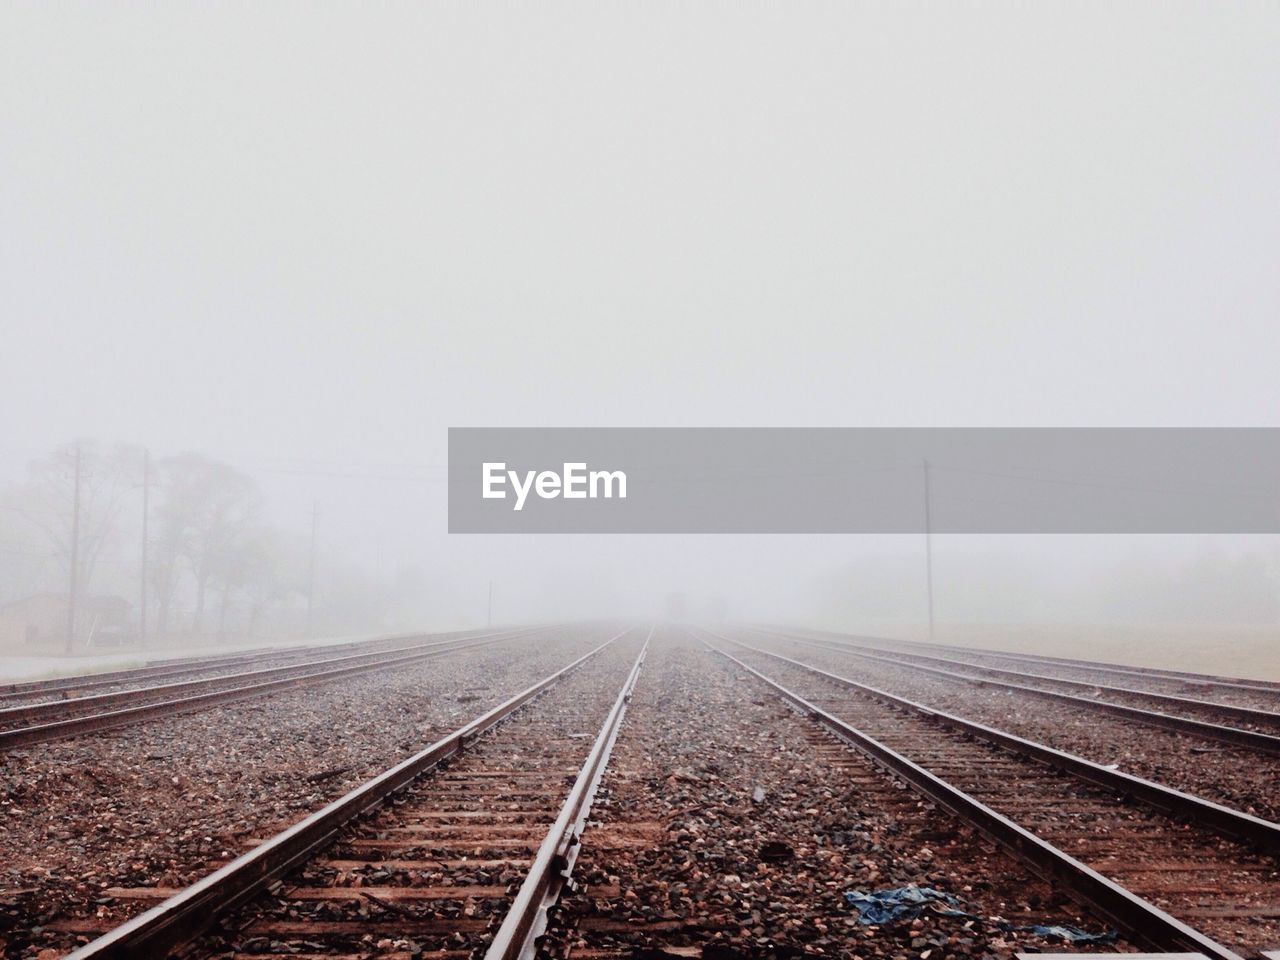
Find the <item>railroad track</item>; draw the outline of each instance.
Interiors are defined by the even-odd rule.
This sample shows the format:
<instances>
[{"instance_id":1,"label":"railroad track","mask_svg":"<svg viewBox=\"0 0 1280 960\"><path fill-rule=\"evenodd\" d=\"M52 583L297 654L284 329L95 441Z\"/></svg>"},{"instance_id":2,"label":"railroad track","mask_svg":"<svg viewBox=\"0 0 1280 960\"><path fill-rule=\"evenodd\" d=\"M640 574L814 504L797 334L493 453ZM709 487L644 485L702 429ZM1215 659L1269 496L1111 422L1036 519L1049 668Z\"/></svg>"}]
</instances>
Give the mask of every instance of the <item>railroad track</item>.
<instances>
[{"instance_id":1,"label":"railroad track","mask_svg":"<svg viewBox=\"0 0 1280 960\"><path fill-rule=\"evenodd\" d=\"M942 805L960 815L1089 904L1136 940L1164 950L1192 950L1224 960L1280 945L1280 826L928 707L732 638L713 633L711 647L735 662L789 702ZM726 642L742 652L742 660L719 646Z\"/></svg>"},{"instance_id":2,"label":"railroad track","mask_svg":"<svg viewBox=\"0 0 1280 960\"><path fill-rule=\"evenodd\" d=\"M1111 686L1096 680L1080 680L1018 670L981 665L951 657L894 650L892 655L916 663L965 668L993 676L1001 676L1032 683L1109 696L1114 699L1225 719L1256 731L1280 731L1280 715L1273 707L1280 704L1278 699L1269 709L1168 694L1134 687ZM835 642L850 649L886 655L889 651L882 647L846 640Z\"/></svg>"},{"instance_id":3,"label":"railroad track","mask_svg":"<svg viewBox=\"0 0 1280 960\"><path fill-rule=\"evenodd\" d=\"M834 652L901 669L907 664L920 673L945 679L1047 699L1204 739L1246 748L1280 757L1280 736L1258 730L1207 721L1104 699L1053 689L1054 683L1072 689L1099 692L1106 689L1091 684L1010 670L982 667L968 662L920 654L896 652L890 654L877 647L867 646L851 641L840 642L812 639L799 635L768 629L760 632L794 643ZM1157 695L1141 694L1136 698L1151 697L1158 703L1170 699ZM1225 712L1217 704L1206 704L1212 711ZM1274 719L1274 726L1280 728L1280 715L1270 714ZM1224 710L1230 717L1231 707Z\"/></svg>"},{"instance_id":4,"label":"railroad track","mask_svg":"<svg viewBox=\"0 0 1280 960\"><path fill-rule=\"evenodd\" d=\"M275 648L263 648L253 652L156 660L139 667L0 684L0 702L10 703L17 700L45 696L54 697L74 694L80 691L228 667L259 661L275 654Z\"/></svg>"},{"instance_id":5,"label":"railroad track","mask_svg":"<svg viewBox=\"0 0 1280 960\"><path fill-rule=\"evenodd\" d=\"M428 635L416 633L340 643L257 648L249 651L205 656L162 659L134 668L0 684L0 707L79 696L92 692L209 672L234 670L239 667L278 661L283 665L292 660L304 660L317 654L332 655L347 651L373 652L427 639ZM432 639L443 640L462 639L485 631L472 630L448 632L430 635Z\"/></svg>"},{"instance_id":6,"label":"railroad track","mask_svg":"<svg viewBox=\"0 0 1280 960\"><path fill-rule=\"evenodd\" d=\"M550 628L534 630L512 630L448 640L435 640L379 652L353 654L304 663L259 669L201 679L11 707L0 710L0 750L118 727L156 717L171 716L241 699L268 695L285 689L328 682L366 672L411 664L435 657L534 634Z\"/></svg>"},{"instance_id":7,"label":"railroad track","mask_svg":"<svg viewBox=\"0 0 1280 960\"><path fill-rule=\"evenodd\" d=\"M583 960L695 957L751 958L784 957L1006 956L1013 945L1043 951L1061 943L1043 929L1050 924L1105 938L1107 926L952 815L921 798L822 727L779 709L779 702L744 683L742 671L681 629L668 628L655 640L582 845L574 888L557 906L538 957ZM845 891L893 887L914 882L954 893L963 915L926 914L917 925L908 920L880 928L860 925L845 898Z\"/></svg>"},{"instance_id":8,"label":"railroad track","mask_svg":"<svg viewBox=\"0 0 1280 960\"><path fill-rule=\"evenodd\" d=\"M1058 680L1079 680L1090 686L1132 690L1144 694L1166 695L1179 699L1249 708L1272 713L1280 709L1280 681L1256 680L1066 658L919 641L844 635L828 631L811 630L806 632L815 638L874 647L883 651L925 653L972 666L990 665L990 661L1020 665L1024 673L1046 673ZM1195 694L1201 697L1218 696L1220 700L1196 700L1186 694Z\"/></svg>"},{"instance_id":9,"label":"railroad track","mask_svg":"<svg viewBox=\"0 0 1280 960\"><path fill-rule=\"evenodd\" d=\"M183 891L155 889L109 891L119 901L162 902L70 954L74 960L164 957L179 947L184 957L279 953L295 957L366 957L369 937L410 937L444 957L467 957L482 948L490 959L525 956L577 855L577 844L647 649L648 639L633 629L617 636ZM194 941L217 920L221 927Z\"/></svg>"}]
</instances>

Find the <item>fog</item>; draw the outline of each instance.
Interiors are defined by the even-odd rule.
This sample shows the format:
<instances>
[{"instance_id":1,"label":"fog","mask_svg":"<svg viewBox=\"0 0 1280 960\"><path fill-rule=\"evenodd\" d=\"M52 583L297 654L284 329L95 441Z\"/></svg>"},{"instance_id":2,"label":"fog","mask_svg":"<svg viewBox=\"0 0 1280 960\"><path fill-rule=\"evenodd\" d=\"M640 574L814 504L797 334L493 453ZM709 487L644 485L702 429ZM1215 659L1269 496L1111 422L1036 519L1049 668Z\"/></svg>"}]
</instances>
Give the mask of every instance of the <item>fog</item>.
<instances>
[{"instance_id":1,"label":"fog","mask_svg":"<svg viewBox=\"0 0 1280 960\"><path fill-rule=\"evenodd\" d=\"M1274 4L693 5L456 5L320 7L287 3L255 8L5 4L0 17L0 503L13 506L32 464L74 440L144 445L158 461L190 450L233 467L256 484L258 518L288 545L293 580L301 577L316 508L317 631L346 632L484 623L491 582L495 622L666 613L678 593L690 615L801 622L920 637L925 619L923 538L831 536L448 536L444 477L448 426L1276 426L1280 231L1280 11ZM934 538L939 635L960 637L1014 625L1097 631L1177 628L1273 637L1280 626L1280 544L1275 537L954 537ZM61 586L56 561L33 571L24 556L50 547L13 509L0 520L6 555L0 601ZM92 586L135 597L132 534L121 528L117 568Z\"/></svg>"}]
</instances>

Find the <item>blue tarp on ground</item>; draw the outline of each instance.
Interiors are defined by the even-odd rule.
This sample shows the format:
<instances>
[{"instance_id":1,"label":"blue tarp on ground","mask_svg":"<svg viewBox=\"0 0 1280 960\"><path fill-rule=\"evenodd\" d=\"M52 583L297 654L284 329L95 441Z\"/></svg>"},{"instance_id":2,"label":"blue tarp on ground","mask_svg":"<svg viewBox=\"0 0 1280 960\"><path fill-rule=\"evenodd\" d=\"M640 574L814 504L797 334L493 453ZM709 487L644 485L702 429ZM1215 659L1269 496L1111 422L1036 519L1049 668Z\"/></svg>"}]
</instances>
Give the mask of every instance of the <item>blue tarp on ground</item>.
<instances>
[{"instance_id":1,"label":"blue tarp on ground","mask_svg":"<svg viewBox=\"0 0 1280 960\"><path fill-rule=\"evenodd\" d=\"M927 910L946 916L952 916L975 920L1007 932L1024 932L1060 939L1070 943L1091 944L1112 942L1118 937L1116 932L1093 933L1071 926L1037 924L1018 926L1002 920L989 919L958 909L961 901L954 896L930 887L906 886L870 892L850 891L845 893L846 902L857 910L859 923L865 925L882 925L917 917Z\"/></svg>"},{"instance_id":2,"label":"blue tarp on ground","mask_svg":"<svg viewBox=\"0 0 1280 960\"><path fill-rule=\"evenodd\" d=\"M936 903L954 907L961 902L953 896L929 887L906 886L867 893L856 891L845 892L845 900L859 913L859 922L864 925L880 925L903 919L917 918L929 905Z\"/></svg>"}]
</instances>

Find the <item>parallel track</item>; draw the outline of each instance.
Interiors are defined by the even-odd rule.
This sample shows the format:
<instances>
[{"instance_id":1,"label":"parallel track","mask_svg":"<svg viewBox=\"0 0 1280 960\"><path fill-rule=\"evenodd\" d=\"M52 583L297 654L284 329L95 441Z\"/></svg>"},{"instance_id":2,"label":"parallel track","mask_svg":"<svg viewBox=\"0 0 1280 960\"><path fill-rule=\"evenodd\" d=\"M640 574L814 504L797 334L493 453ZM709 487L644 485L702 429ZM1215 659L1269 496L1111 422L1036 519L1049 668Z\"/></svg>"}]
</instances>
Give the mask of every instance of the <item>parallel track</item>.
<instances>
[{"instance_id":1,"label":"parallel track","mask_svg":"<svg viewBox=\"0 0 1280 960\"><path fill-rule=\"evenodd\" d=\"M318 655L331 655L343 652L375 652L399 645L408 645L425 639L456 640L479 635L485 631L471 630L432 634L414 633L328 644L306 644L257 648L239 652L201 656L159 659L134 668L61 676L21 682L0 683L0 705L14 706L25 700L63 699L92 692L184 676L221 671L273 661L303 660Z\"/></svg>"},{"instance_id":2,"label":"parallel track","mask_svg":"<svg viewBox=\"0 0 1280 960\"><path fill-rule=\"evenodd\" d=\"M1029 684L996 679L985 675L989 673L1023 680L1056 682L1056 678L978 667L963 661L896 652L891 655L855 643L815 640L770 629L764 632L791 642L856 657L897 668L909 667L922 673L950 680L1047 699L1204 739L1247 748L1280 757L1280 736L1133 706L1117 702L1072 694ZM929 664L945 664L963 669L955 670ZM977 670L979 674L962 672L966 669ZM1081 685L1097 690L1093 685Z\"/></svg>"},{"instance_id":3,"label":"parallel track","mask_svg":"<svg viewBox=\"0 0 1280 960\"><path fill-rule=\"evenodd\" d=\"M1251 699L1260 709L1273 711L1280 707L1280 681L1238 678L1150 667L1142 667L1104 662L939 643L842 634L830 631L810 630L809 634L838 642L852 642L889 651L919 651L945 657L1004 661L1027 665L1039 671L1081 672L1112 678L1102 683L1138 684L1142 692L1170 692L1151 688L1171 688L1181 694L1194 692L1203 696L1212 695ZM1091 685L1100 685L1096 678Z\"/></svg>"},{"instance_id":4,"label":"parallel track","mask_svg":"<svg viewBox=\"0 0 1280 960\"><path fill-rule=\"evenodd\" d=\"M771 697L743 678L743 671L682 630L670 630L645 667L648 674L620 743L617 767L605 778L604 797L584 838L578 883L555 911L548 939L539 945L539 957L584 960L696 957L750 958L888 956L950 953L947 947L967 943L956 955L985 956L1010 942L1042 950L1056 939L1032 934L1034 925L1058 925L1105 937L1106 922L1039 879L948 812L926 802L823 727L781 714ZM843 893L913 881L955 893L966 916L927 915L917 924L905 921L879 929L857 925Z\"/></svg>"},{"instance_id":5,"label":"parallel track","mask_svg":"<svg viewBox=\"0 0 1280 960\"><path fill-rule=\"evenodd\" d=\"M1259 731L1280 731L1280 714L1273 709L1265 709L1174 695L1139 688L1111 686L1094 681L1078 680L1037 673L988 666L950 657L894 650L891 655L918 663L931 663L955 667L961 667L991 675L1048 684L1073 690L1105 694L1115 698L1145 701L1164 708L1228 719ZM890 652L887 648L859 643L852 640L834 641L852 650L878 653L883 656Z\"/></svg>"},{"instance_id":6,"label":"parallel track","mask_svg":"<svg viewBox=\"0 0 1280 960\"><path fill-rule=\"evenodd\" d=\"M748 659L776 664L771 676L721 650L786 699L1084 899L1136 939L1163 949L1189 949L1224 959L1280 942L1280 826L948 714L730 638L713 635L746 651Z\"/></svg>"},{"instance_id":7,"label":"parallel track","mask_svg":"<svg viewBox=\"0 0 1280 960\"><path fill-rule=\"evenodd\" d=\"M546 914L576 857L577 843L647 650L646 639L610 707L592 678L576 679L590 662L632 631L617 636L190 887L70 954L72 960L164 957L243 906L247 918L183 949L182 956L225 955L228 941L250 940L296 956L302 943L311 956L366 957L366 938L381 931L435 943L433 956L465 957L482 948L494 959L529 956ZM166 890L115 891L116 896L154 899ZM616 681L618 669L595 663Z\"/></svg>"},{"instance_id":8,"label":"parallel track","mask_svg":"<svg viewBox=\"0 0 1280 960\"><path fill-rule=\"evenodd\" d=\"M352 675L395 667L535 633L539 631L510 631L452 640L440 640L374 653L365 653L216 677L9 708L0 712L0 726L10 726L0 731L0 750L123 726L143 720L176 715L232 701L271 694L289 688L324 683Z\"/></svg>"}]
</instances>

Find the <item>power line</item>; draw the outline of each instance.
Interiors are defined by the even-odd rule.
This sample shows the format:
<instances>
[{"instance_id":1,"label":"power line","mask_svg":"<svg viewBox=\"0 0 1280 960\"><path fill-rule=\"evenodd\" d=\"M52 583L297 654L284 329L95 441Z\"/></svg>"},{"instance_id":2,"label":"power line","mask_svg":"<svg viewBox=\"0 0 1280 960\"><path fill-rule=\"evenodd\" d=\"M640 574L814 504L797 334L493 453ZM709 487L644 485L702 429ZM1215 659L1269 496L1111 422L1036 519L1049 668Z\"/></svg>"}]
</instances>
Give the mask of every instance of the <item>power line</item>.
<instances>
[{"instance_id":1,"label":"power line","mask_svg":"<svg viewBox=\"0 0 1280 960\"><path fill-rule=\"evenodd\" d=\"M395 474L356 472L346 472L284 469L277 469L269 472L291 476L318 477L328 479L342 479L404 481L416 483L431 483L446 482L448 477L418 476Z\"/></svg>"},{"instance_id":2,"label":"power line","mask_svg":"<svg viewBox=\"0 0 1280 960\"><path fill-rule=\"evenodd\" d=\"M1275 490L1261 487L1214 484L1201 489L1180 489L1147 485L1128 481L1088 480L989 470L931 463L932 469L1040 483L1110 489L1120 489L1136 492L1193 496L1216 495L1223 493L1231 493L1270 500L1275 497Z\"/></svg>"},{"instance_id":3,"label":"power line","mask_svg":"<svg viewBox=\"0 0 1280 960\"><path fill-rule=\"evenodd\" d=\"M40 513L62 517L66 517L68 515L60 511L46 508L22 507L12 505L0 504L0 509L26 514L33 513Z\"/></svg>"}]
</instances>

